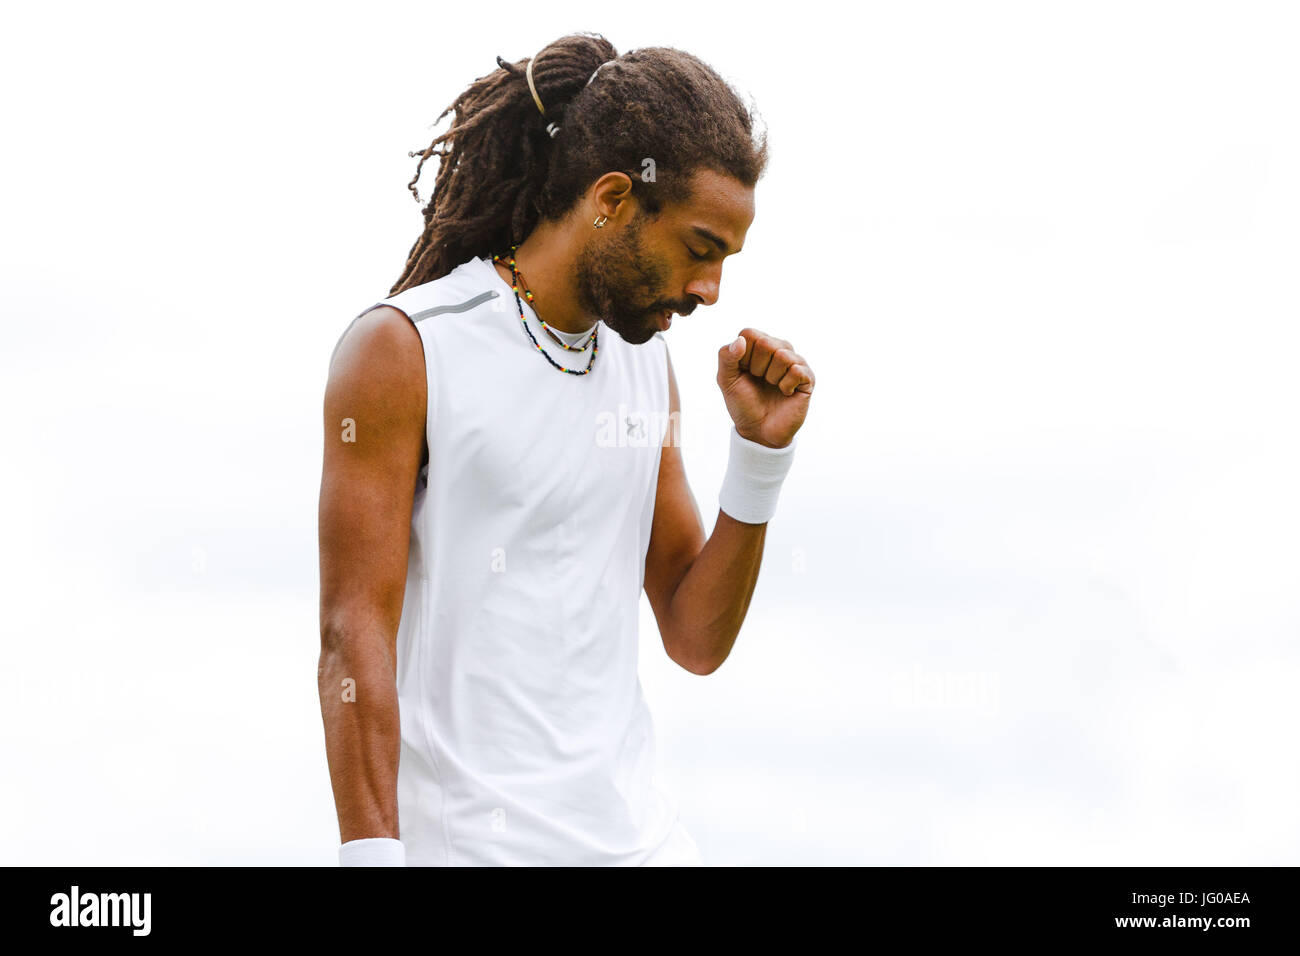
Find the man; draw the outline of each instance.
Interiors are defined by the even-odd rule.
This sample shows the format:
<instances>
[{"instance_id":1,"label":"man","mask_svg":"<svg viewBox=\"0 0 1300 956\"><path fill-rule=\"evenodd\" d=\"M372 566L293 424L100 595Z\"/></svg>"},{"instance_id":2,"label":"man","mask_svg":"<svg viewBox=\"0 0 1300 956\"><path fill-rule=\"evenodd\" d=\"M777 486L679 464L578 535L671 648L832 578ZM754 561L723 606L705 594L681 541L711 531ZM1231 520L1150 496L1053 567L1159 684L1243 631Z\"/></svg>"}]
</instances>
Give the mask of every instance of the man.
<instances>
[{"instance_id":1,"label":"man","mask_svg":"<svg viewBox=\"0 0 1300 956\"><path fill-rule=\"evenodd\" d=\"M445 143L426 226L390 296L357 315L334 350L324 402L325 445L320 511L322 649L318 676L329 765L340 825L342 865L700 865L699 851L654 775L654 729L637 677L638 605L644 587L669 657L692 674L709 675L729 655L756 583L765 533L814 385L812 370L788 342L749 328L719 350L717 380L734 423L720 513L707 541L677 448L678 394L664 337L673 317L717 301L724 258L740 251L754 216L753 189L766 164L766 147L733 90L701 61L680 51L656 47L618 56L602 37L575 34L557 40L522 67L505 63L457 97L453 126L422 153L421 163Z\"/></svg>"}]
</instances>

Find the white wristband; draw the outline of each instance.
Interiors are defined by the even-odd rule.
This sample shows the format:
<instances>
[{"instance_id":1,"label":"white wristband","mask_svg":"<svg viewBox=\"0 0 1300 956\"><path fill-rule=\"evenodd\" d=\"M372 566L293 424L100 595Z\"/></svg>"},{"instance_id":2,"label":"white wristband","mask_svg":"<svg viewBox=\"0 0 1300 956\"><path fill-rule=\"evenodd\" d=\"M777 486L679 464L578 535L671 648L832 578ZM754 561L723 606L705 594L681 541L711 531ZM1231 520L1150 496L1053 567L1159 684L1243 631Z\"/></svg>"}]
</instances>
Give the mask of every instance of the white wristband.
<instances>
[{"instance_id":1,"label":"white wristband","mask_svg":"<svg viewBox=\"0 0 1300 956\"><path fill-rule=\"evenodd\" d=\"M743 523L760 524L768 522L774 514L781 487L792 461L797 437L783 448L774 448L743 438L733 425L730 436L729 460L719 497L720 509L734 519Z\"/></svg>"},{"instance_id":2,"label":"white wristband","mask_svg":"<svg viewBox=\"0 0 1300 956\"><path fill-rule=\"evenodd\" d=\"M343 843L339 848L339 862L341 867L358 866L405 866L405 847L399 840L392 838L361 838Z\"/></svg>"}]
</instances>

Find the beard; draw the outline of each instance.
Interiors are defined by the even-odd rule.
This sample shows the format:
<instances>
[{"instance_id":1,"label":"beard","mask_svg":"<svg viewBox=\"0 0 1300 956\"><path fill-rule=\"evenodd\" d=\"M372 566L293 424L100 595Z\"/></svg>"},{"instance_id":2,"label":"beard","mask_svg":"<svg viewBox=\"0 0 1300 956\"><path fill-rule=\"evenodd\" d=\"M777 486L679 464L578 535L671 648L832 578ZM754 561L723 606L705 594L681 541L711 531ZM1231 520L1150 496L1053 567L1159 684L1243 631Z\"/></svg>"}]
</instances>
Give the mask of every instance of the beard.
<instances>
[{"instance_id":1,"label":"beard","mask_svg":"<svg viewBox=\"0 0 1300 956\"><path fill-rule=\"evenodd\" d=\"M647 253L642 242L642 215L638 215L628 226L608 238L591 236L582 248L575 266L576 291L581 304L588 313L595 315L629 344L638 345L649 341L658 330L658 313L667 310L688 314L694 307L690 304L678 309L677 304L661 298L660 291L666 283L671 271L668 263Z\"/></svg>"}]
</instances>

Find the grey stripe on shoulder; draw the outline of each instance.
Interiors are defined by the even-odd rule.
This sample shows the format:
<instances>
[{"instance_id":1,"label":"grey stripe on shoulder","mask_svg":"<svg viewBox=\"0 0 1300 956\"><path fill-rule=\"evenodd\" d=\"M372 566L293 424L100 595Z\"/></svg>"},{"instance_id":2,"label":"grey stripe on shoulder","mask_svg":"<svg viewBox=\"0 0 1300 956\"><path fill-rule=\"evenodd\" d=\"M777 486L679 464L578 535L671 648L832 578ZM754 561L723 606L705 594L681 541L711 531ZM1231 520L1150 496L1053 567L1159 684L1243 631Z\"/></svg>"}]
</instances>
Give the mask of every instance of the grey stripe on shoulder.
<instances>
[{"instance_id":1,"label":"grey stripe on shoulder","mask_svg":"<svg viewBox=\"0 0 1300 956\"><path fill-rule=\"evenodd\" d=\"M490 299L498 297L499 293L495 290L487 290L461 303L439 306L417 312L409 316L413 322L418 322L436 315L450 313L459 313L467 311Z\"/></svg>"}]
</instances>

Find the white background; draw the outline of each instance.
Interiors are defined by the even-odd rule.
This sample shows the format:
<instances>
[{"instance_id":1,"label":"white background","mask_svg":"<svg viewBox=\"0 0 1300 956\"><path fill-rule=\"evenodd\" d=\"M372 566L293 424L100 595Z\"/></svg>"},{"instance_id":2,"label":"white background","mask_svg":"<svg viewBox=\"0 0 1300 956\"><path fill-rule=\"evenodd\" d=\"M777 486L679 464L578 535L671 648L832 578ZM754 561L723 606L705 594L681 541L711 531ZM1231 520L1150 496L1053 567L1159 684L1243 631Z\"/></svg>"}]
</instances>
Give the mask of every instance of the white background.
<instances>
[{"instance_id":1,"label":"white background","mask_svg":"<svg viewBox=\"0 0 1300 956\"><path fill-rule=\"evenodd\" d=\"M643 600L642 680L657 722L664 773L709 864L1294 864L1300 861L1297 675L1300 628L1300 462L1295 424L1300 219L1297 18L1284 3L799 4L796 13L697 4L419 4L25 5L7 12L0 57L5 97L1 305L3 691L0 695L0 864L335 864L337 833L316 690L320 407L329 352L352 316L387 294L422 223L407 184L441 110L472 80L573 30L602 31L618 48L675 45L703 57L756 102L773 154L744 254L728 261L720 303L677 321L668 336L681 388L687 473L711 531L728 421L713 379L717 349L746 324L791 339L819 379L746 624L726 665L701 679L667 661Z\"/></svg>"}]
</instances>

